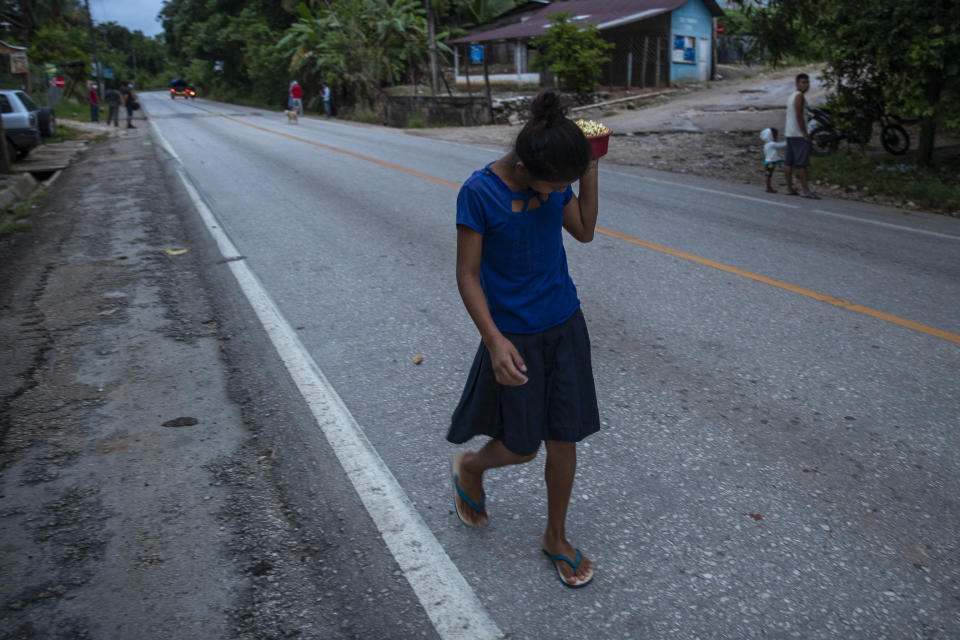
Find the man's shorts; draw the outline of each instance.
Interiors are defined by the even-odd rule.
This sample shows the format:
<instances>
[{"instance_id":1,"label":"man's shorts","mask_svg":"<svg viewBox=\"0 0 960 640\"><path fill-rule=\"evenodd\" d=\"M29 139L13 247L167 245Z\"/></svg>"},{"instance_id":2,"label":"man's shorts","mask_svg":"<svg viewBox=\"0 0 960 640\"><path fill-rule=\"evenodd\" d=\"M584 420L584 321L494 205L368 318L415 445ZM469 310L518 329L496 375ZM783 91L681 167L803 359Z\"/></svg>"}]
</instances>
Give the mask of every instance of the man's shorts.
<instances>
[{"instance_id":1,"label":"man's shorts","mask_svg":"<svg viewBox=\"0 0 960 640\"><path fill-rule=\"evenodd\" d=\"M808 139L801 137L786 137L787 144L784 164L789 167L807 167L810 163L810 145Z\"/></svg>"}]
</instances>

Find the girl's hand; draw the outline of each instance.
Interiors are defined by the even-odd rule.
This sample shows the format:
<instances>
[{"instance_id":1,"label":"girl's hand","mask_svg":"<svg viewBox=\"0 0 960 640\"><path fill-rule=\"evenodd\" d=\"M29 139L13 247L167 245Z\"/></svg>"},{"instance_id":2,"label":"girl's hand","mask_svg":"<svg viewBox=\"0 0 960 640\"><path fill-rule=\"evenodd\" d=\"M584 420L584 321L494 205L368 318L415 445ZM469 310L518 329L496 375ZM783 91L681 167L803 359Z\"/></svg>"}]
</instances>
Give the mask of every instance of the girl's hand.
<instances>
[{"instance_id":1,"label":"girl's hand","mask_svg":"<svg viewBox=\"0 0 960 640\"><path fill-rule=\"evenodd\" d=\"M509 386L521 386L529 380L525 374L527 368L522 358L514 345L507 339L501 335L493 344L488 346L495 377L498 383Z\"/></svg>"}]
</instances>

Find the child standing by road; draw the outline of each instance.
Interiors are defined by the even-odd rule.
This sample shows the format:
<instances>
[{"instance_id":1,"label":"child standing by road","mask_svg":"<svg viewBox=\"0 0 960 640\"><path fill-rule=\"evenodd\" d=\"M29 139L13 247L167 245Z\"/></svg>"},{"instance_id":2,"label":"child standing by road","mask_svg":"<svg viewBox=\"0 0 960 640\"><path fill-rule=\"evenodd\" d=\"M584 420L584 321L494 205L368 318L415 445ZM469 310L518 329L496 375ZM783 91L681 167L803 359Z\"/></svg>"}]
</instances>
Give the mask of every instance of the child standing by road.
<instances>
[{"instance_id":1,"label":"child standing by road","mask_svg":"<svg viewBox=\"0 0 960 640\"><path fill-rule=\"evenodd\" d=\"M568 273L562 235L564 229L580 242L592 241L598 213L597 162L582 131L565 116L565 108L555 92L540 93L531 106L532 117L519 134L512 151L472 175L459 190L457 209L457 284L465 306L480 333L482 339L446 439L460 445L478 434L491 437L480 450L460 452L451 457L454 498L458 516L468 526L483 526L488 522L482 478L486 470L532 461L543 441L546 447L547 525L540 544L566 587L583 587L593 579L593 564L566 540L565 521L576 468L576 443L600 429L588 334L574 283ZM574 194L570 184L580 180L579 196Z\"/></svg>"},{"instance_id":2,"label":"child standing by road","mask_svg":"<svg viewBox=\"0 0 960 640\"><path fill-rule=\"evenodd\" d=\"M776 189L772 187L772 178L777 167L782 167L783 163L781 154L781 150L787 146L787 142L777 142L778 130L772 127L764 129L761 133L761 138L764 143L764 164L766 175L766 191L770 193L776 193Z\"/></svg>"}]
</instances>

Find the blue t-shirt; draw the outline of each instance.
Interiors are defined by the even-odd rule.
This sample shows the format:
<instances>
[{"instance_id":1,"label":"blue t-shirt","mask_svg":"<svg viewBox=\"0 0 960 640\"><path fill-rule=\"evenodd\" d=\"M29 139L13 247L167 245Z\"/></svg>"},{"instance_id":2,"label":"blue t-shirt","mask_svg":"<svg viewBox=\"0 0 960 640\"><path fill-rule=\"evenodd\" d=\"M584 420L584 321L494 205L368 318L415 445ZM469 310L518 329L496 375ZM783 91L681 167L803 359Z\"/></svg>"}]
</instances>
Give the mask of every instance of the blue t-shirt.
<instances>
[{"instance_id":1,"label":"blue t-shirt","mask_svg":"<svg viewBox=\"0 0 960 640\"><path fill-rule=\"evenodd\" d=\"M458 197L456 222L483 234L480 279L493 320L502 333L530 334L544 331L565 322L580 306L574 283L568 273L566 257L562 239L563 208L574 195L570 186L563 192L553 192L546 201L532 209L538 195L534 190L512 191L489 167L476 172L461 187ZM526 210L517 213L511 209L514 199L528 203Z\"/></svg>"}]
</instances>

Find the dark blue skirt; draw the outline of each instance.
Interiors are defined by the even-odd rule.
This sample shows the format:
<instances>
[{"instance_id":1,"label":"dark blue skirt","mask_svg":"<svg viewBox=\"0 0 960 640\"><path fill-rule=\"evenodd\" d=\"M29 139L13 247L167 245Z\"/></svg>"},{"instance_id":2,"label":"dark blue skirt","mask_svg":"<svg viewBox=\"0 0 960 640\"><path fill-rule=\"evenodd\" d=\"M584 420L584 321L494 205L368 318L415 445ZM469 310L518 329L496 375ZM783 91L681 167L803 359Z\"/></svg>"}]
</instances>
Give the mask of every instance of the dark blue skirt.
<instances>
[{"instance_id":1,"label":"dark blue skirt","mask_svg":"<svg viewBox=\"0 0 960 640\"><path fill-rule=\"evenodd\" d=\"M501 385L495 379L489 352L481 341L472 366L461 399L453 414L447 440L459 445L478 435L485 435L502 441L512 453L527 456L537 451L542 440L577 442L599 430L599 416L591 360L589 335L580 309L561 325L536 334L503 334L514 344L527 366L528 382L520 386Z\"/></svg>"}]
</instances>

